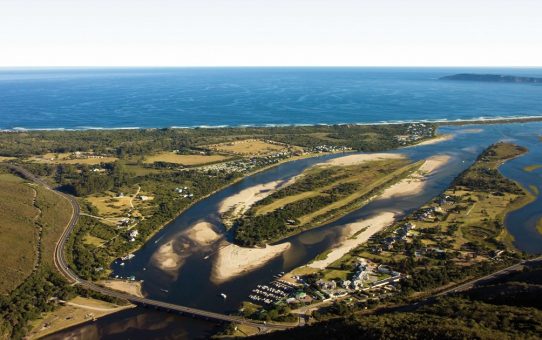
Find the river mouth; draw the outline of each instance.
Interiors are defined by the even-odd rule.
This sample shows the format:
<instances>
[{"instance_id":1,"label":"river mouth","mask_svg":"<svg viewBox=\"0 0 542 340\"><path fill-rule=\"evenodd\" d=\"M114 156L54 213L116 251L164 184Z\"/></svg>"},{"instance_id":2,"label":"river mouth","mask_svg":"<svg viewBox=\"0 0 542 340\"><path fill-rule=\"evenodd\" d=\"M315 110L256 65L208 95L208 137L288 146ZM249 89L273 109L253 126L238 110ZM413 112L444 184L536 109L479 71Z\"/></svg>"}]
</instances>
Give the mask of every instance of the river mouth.
<instances>
[{"instance_id":1,"label":"river mouth","mask_svg":"<svg viewBox=\"0 0 542 340\"><path fill-rule=\"evenodd\" d=\"M213 264L216 260L216 251L226 244L227 235L220 219L219 208L223 200L248 188L276 181L286 181L312 165L342 155L330 155L286 163L267 171L250 176L194 205L161 230L136 253L136 257L120 266L118 262L112 265L113 274L122 277L136 276L136 280L143 280L143 290L147 297L187 306L228 313L237 310L241 301L245 300L255 285L273 280L273 276L283 271L287 272L310 261L320 253L332 247L341 239L344 225L371 217L379 213L392 211L399 216L407 214L444 190L458 174L469 166L483 149L495 142L502 140L511 140L530 149L528 156L509 161L501 168L504 174L525 185L529 185L538 178L536 173L529 174L521 169L523 162L528 162L530 157L536 157L542 148L542 144L535 139L542 123L483 125L441 128L439 132L445 134L453 134L454 138L440 143L389 151L403 154L415 161L437 155L447 155L452 157L446 166L429 176L423 192L386 199L377 199L331 223L290 237L274 244L290 243L290 247L258 268L243 273L230 280L218 282L212 280ZM208 243L188 237L187 230L199 223L209 223L217 237ZM533 242L525 243L519 234L528 232L511 228L511 232L516 239L516 244L521 250L536 251ZM508 217L506 221L516 221L515 212ZM535 209L536 203L523 208ZM221 298L220 293L227 294L227 299Z\"/></svg>"}]
</instances>

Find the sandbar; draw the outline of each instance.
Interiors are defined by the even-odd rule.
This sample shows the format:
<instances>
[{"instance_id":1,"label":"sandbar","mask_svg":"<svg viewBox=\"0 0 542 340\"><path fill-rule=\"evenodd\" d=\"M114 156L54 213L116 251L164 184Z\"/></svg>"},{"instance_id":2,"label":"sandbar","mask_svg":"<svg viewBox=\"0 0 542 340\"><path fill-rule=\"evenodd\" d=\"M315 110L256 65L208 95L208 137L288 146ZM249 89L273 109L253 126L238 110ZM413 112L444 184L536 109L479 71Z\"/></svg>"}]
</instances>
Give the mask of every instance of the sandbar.
<instances>
[{"instance_id":1,"label":"sandbar","mask_svg":"<svg viewBox=\"0 0 542 340\"><path fill-rule=\"evenodd\" d=\"M239 275L256 269L264 265L269 261L279 256L290 248L291 244L287 242L276 245L268 245L264 248L250 248L240 247L233 244L229 244L219 249L212 269L211 280L216 284L227 281Z\"/></svg>"}]
</instances>

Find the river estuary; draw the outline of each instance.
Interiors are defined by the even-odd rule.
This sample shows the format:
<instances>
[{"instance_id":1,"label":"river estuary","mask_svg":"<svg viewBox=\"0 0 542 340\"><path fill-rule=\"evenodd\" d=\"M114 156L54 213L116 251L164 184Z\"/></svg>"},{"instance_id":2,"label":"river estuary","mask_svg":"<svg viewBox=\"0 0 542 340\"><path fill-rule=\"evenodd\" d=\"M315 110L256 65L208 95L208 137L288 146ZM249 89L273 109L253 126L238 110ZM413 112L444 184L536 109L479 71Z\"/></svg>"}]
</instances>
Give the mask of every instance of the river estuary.
<instances>
[{"instance_id":1,"label":"river estuary","mask_svg":"<svg viewBox=\"0 0 542 340\"><path fill-rule=\"evenodd\" d=\"M439 133L453 135L453 139L435 144L419 146L389 151L404 154L414 161L427 158L434 155L448 155L452 158L445 166L428 176L424 192L388 199L376 199L363 207L333 222L318 228L306 231L280 242L291 242L291 247L281 255L257 269L222 283L215 283L210 279L213 263L216 259L216 251L226 240L221 240L208 245L196 245L186 237L185 231L199 221L208 221L223 230L217 210L224 199L256 185L277 181L286 181L312 165L342 155L331 155L289 162L249 177L195 204L160 231L137 252L135 257L121 266L118 261L112 265L113 275L124 277L135 276L137 280L143 280L143 292L147 297L183 305L219 312L234 312L257 284L265 284L281 271L287 272L310 261L320 253L340 242L345 224L366 219L382 212L393 212L402 215L407 214L444 190L459 173L471 165L481 151L491 144L501 140L510 141L528 148L529 153L505 163L500 169L504 175L520 183L537 196L535 201L509 214L506 218L506 226L515 239L515 244L519 249L531 253L542 253L542 235L536 231L536 224L542 217L542 196L538 195L542 188L542 169L531 171L524 170L525 166L542 163L542 123L518 123L514 124L449 126L440 128ZM53 340L67 337L84 338L116 338L147 339L151 331L153 338L202 338L214 333L218 327L216 323L140 308L136 308L110 315L96 321L76 326L47 337ZM181 265L173 270L164 270L156 260L156 253L169 243L174 256L182 258ZM223 231L222 238L226 239L230 236ZM220 298L220 293L227 294L227 299Z\"/></svg>"}]
</instances>

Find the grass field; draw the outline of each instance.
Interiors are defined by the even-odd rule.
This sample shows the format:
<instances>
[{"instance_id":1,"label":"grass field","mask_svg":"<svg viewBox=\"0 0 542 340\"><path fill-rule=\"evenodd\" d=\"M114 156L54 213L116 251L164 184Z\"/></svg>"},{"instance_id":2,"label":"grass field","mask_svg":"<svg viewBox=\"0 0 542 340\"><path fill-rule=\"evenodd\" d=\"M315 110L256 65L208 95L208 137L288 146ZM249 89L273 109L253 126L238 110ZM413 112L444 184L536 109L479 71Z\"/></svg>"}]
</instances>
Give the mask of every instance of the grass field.
<instances>
[{"instance_id":1,"label":"grass field","mask_svg":"<svg viewBox=\"0 0 542 340\"><path fill-rule=\"evenodd\" d=\"M114 157L88 158L73 158L73 153L47 153L47 154L36 156L30 157L29 160L34 162L50 164L81 164L94 165L102 163L109 163L113 162L118 159Z\"/></svg>"},{"instance_id":2,"label":"grass field","mask_svg":"<svg viewBox=\"0 0 542 340\"><path fill-rule=\"evenodd\" d=\"M149 207L152 203L153 197L148 194L141 191L136 186L128 189L123 192L124 196L118 198L116 193L108 191L101 194L97 194L85 197L85 199L97 209L99 217L112 219L116 219L124 217L130 212L132 216L141 216L139 209L143 209ZM143 195L148 197L148 201L142 201L136 197L136 196Z\"/></svg>"},{"instance_id":3,"label":"grass field","mask_svg":"<svg viewBox=\"0 0 542 340\"><path fill-rule=\"evenodd\" d=\"M246 156L251 155L263 155L271 153L283 151L287 149L287 145L276 144L257 139L248 139L226 143L217 144L207 146L211 149L220 152Z\"/></svg>"},{"instance_id":4,"label":"grass field","mask_svg":"<svg viewBox=\"0 0 542 340\"><path fill-rule=\"evenodd\" d=\"M90 298L77 297L51 312L46 313L39 318L33 321L30 325L31 329L28 335L29 339L36 339L55 332L80 323L93 320L96 318L122 310L132 306L120 306L110 303Z\"/></svg>"},{"instance_id":5,"label":"grass field","mask_svg":"<svg viewBox=\"0 0 542 340\"><path fill-rule=\"evenodd\" d=\"M0 163L2 162L12 160L17 158L14 157L10 157L0 156Z\"/></svg>"},{"instance_id":6,"label":"grass field","mask_svg":"<svg viewBox=\"0 0 542 340\"><path fill-rule=\"evenodd\" d=\"M229 159L229 157L221 155L191 155L179 154L172 152L163 152L157 154L146 157L144 161L146 163L162 162L178 164L187 166L200 165L219 162Z\"/></svg>"},{"instance_id":7,"label":"grass field","mask_svg":"<svg viewBox=\"0 0 542 340\"><path fill-rule=\"evenodd\" d=\"M39 211L33 204L34 195L35 191L20 178L9 174L0 174L0 244L3 244L0 248L0 295L9 292L21 283L32 271L36 255L37 233L34 219L39 213Z\"/></svg>"}]
</instances>

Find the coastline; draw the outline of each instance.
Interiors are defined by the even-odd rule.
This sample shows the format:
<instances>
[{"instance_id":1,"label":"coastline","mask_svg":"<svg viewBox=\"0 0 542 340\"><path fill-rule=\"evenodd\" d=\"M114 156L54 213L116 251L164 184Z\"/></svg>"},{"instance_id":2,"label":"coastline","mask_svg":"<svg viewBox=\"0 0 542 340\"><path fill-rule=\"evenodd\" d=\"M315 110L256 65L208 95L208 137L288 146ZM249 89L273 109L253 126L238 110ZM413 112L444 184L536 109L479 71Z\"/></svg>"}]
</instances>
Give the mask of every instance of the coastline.
<instances>
[{"instance_id":1,"label":"coastline","mask_svg":"<svg viewBox=\"0 0 542 340\"><path fill-rule=\"evenodd\" d=\"M488 117L482 116L470 119L459 119L455 120L439 119L401 120L374 122L331 123L313 123L309 124L305 123L291 124L260 124L226 125L216 125L172 126L166 127L162 126L152 127L96 127L64 128L60 127L54 128L28 128L22 127L4 128L0 129L0 133L12 133L58 131L84 131L131 130L181 129L218 129L227 128L232 129L255 128L290 127L331 126L335 125L344 126L352 125L361 126L394 125L420 123L435 124L439 126L460 125L497 124L531 122L538 122L542 121L542 112L541 115L533 115L502 117Z\"/></svg>"}]
</instances>

